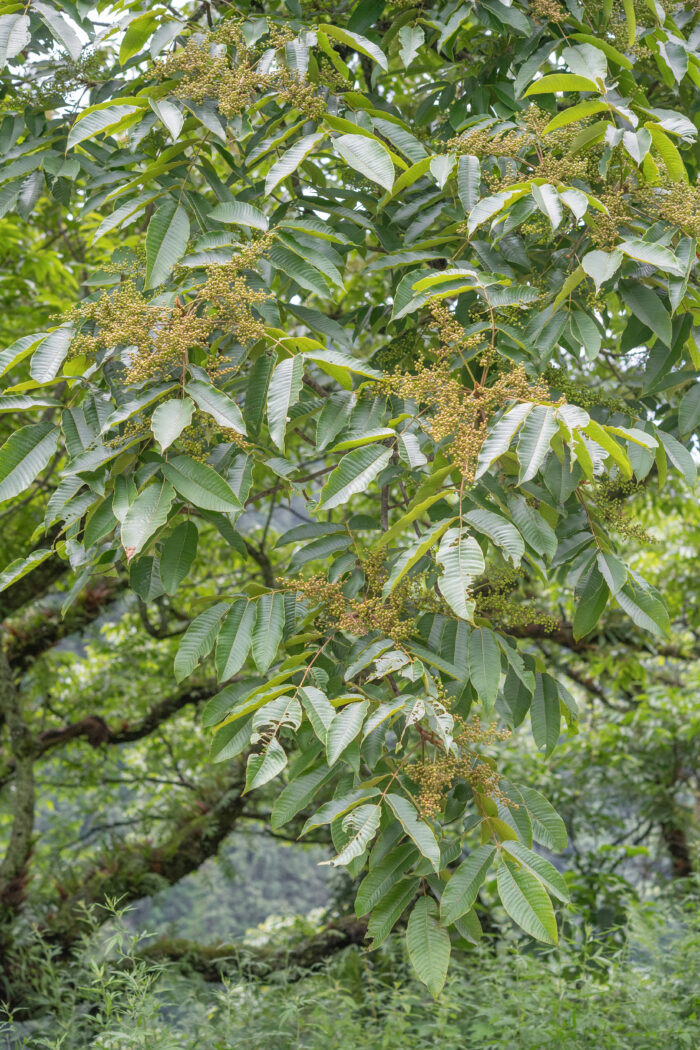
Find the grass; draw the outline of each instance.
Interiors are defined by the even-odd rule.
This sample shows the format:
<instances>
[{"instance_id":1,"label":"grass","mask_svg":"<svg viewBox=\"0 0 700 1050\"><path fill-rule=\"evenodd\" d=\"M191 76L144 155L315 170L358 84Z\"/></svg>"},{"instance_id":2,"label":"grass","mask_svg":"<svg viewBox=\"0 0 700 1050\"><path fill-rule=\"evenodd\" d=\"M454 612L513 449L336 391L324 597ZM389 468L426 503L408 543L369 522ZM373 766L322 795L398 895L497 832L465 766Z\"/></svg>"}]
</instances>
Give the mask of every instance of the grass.
<instances>
[{"instance_id":1,"label":"grass","mask_svg":"<svg viewBox=\"0 0 700 1050\"><path fill-rule=\"evenodd\" d=\"M490 943L459 958L437 1003L409 973L400 938L376 955L350 949L316 972L299 975L284 971L266 985L233 978L224 986L206 985L169 967L155 967L135 957L135 939L117 925L106 957L87 947L69 975L53 966L50 955L44 954L42 1004L31 1026L8 1020L0 1029L6 1047L36 1050L356 1050L488 1050L690 1050L700 1049L700 920L687 915L647 908L632 915L624 948L608 953L603 943L592 938L544 952L502 941Z\"/></svg>"}]
</instances>

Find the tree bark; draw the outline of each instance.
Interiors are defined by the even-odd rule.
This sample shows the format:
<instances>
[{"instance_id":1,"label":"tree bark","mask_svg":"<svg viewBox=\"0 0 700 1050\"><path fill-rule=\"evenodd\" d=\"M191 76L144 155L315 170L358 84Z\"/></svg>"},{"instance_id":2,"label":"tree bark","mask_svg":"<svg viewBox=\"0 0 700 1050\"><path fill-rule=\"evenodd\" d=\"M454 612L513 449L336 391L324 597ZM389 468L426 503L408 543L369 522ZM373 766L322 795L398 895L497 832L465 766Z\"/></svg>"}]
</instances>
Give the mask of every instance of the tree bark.
<instances>
[{"instance_id":1,"label":"tree bark","mask_svg":"<svg viewBox=\"0 0 700 1050\"><path fill-rule=\"evenodd\" d=\"M23 900L27 881L27 868L31 850L35 805L33 738L23 718L20 693L15 684L12 670L0 645L0 705L8 728L15 772L14 794L12 806L12 825L7 849L0 865L0 913L7 913L17 909Z\"/></svg>"},{"instance_id":2,"label":"tree bark","mask_svg":"<svg viewBox=\"0 0 700 1050\"><path fill-rule=\"evenodd\" d=\"M693 867L690 849L684 829L670 822L664 822L661 826L661 835L670 857L672 865L672 874L674 878L686 878L693 874Z\"/></svg>"}]
</instances>

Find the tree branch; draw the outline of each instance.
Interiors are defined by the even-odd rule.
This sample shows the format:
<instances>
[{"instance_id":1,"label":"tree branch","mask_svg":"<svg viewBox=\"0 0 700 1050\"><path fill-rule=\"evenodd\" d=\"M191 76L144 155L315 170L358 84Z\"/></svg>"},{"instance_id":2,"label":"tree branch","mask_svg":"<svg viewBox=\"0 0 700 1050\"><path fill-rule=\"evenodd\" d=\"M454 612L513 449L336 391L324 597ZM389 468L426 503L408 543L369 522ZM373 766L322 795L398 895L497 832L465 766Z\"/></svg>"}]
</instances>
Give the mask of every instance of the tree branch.
<instances>
[{"instance_id":1,"label":"tree branch","mask_svg":"<svg viewBox=\"0 0 700 1050\"><path fill-rule=\"evenodd\" d=\"M33 760L76 739L84 739L93 748L134 742L150 735L164 722L189 705L198 705L210 699L217 691L203 687L190 689L166 698L149 709L144 716L131 723L125 722L118 729L111 727L100 715L88 715L76 722L45 730L37 735L33 743ZM14 758L9 764L5 773L0 779L0 788L16 774L17 764Z\"/></svg>"},{"instance_id":2,"label":"tree branch","mask_svg":"<svg viewBox=\"0 0 700 1050\"><path fill-rule=\"evenodd\" d=\"M245 804L242 794L243 781L236 779L228 782L212 799L212 789L203 792L180 816L180 826L163 842L154 845L149 839L136 842L124 842L116 849L104 854L97 865L90 871L75 872L70 885L57 886L60 902L45 918L43 928L45 937L67 949L76 941L89 924L88 909L96 905L98 921L106 921L111 913L106 904L117 899L121 905L154 893L165 884L172 885L199 867L210 857L216 854L220 845L233 829Z\"/></svg>"},{"instance_id":3,"label":"tree branch","mask_svg":"<svg viewBox=\"0 0 700 1050\"><path fill-rule=\"evenodd\" d=\"M126 590L126 580L103 578L94 581L86 590L81 600L63 618L59 609L41 610L41 616L32 622L30 626L6 624L6 638L5 651L11 667L16 671L24 671L35 660L59 641L95 621L104 609Z\"/></svg>"},{"instance_id":4,"label":"tree branch","mask_svg":"<svg viewBox=\"0 0 700 1050\"><path fill-rule=\"evenodd\" d=\"M281 970L290 971L286 975L287 980L303 976L304 972L321 963L330 956L352 945L360 944L365 940L367 926L366 921L350 916L344 916L328 924L323 930L299 943L281 948L257 948L241 945L218 945L205 947L190 941L178 939L162 939L143 950L142 956L155 961L175 962L187 970L196 972L207 981L218 982L233 974L251 979L264 979Z\"/></svg>"},{"instance_id":5,"label":"tree branch","mask_svg":"<svg viewBox=\"0 0 700 1050\"><path fill-rule=\"evenodd\" d=\"M656 645L642 642L637 638L622 635L614 638L612 628L577 640L574 636L572 624L560 620L553 629L541 623L536 622L522 625L506 625L501 628L504 632L515 638L528 638L534 641L549 641L567 648L573 652L583 652L596 649L603 645L609 646L611 641L644 650L655 655L660 655L682 660L696 660L699 654L693 649L687 650L680 646L670 645Z\"/></svg>"}]
</instances>

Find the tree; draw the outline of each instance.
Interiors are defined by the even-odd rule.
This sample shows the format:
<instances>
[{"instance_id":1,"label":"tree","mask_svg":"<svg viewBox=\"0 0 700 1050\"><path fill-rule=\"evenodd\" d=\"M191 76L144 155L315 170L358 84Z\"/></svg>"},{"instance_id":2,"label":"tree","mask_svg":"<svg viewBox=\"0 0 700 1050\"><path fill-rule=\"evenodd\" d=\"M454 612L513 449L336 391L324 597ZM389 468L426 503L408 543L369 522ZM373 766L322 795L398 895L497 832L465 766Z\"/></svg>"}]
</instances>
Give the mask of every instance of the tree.
<instances>
[{"instance_id":1,"label":"tree","mask_svg":"<svg viewBox=\"0 0 700 1050\"><path fill-rule=\"evenodd\" d=\"M337 4L103 4L96 22L90 5L33 3L0 16L5 117L0 132L8 157L0 199L20 240L35 209L76 246L66 270L86 294L42 333L24 331L0 356L8 437L0 452L0 492L25 547L2 573L7 614L70 573L63 614L72 618L96 578L137 595L143 631L160 638L181 632L171 688L137 724L115 730L100 717L35 732L6 655L3 697L15 811L0 875L0 897L10 912L22 907L32 849L34 766L43 753L71 737L109 743L144 734L207 693L202 723L213 730L212 758L245 775L225 773L203 817L158 856L175 880L220 839L257 791L273 792L270 828L330 829L337 864L361 879L355 907L377 947L405 913L408 950L419 977L438 995L454 943L480 936L474 901L492 869L504 909L530 936L556 943L554 901L567 901L566 882L533 843L557 852L567 843L563 821L537 789L502 778L496 761L502 740L529 715L536 747L548 757L576 716L568 663L614 647L636 661L695 657L695 623L684 609L671 621L658 589L625 559L628 546L647 543L640 523L623 512L695 484L697 468L688 444L700 417L695 240L698 226L694 110L699 71L692 44L698 14L687 7L535 3ZM63 936L81 899L99 899L115 881L99 871L70 898Z\"/></svg>"}]
</instances>

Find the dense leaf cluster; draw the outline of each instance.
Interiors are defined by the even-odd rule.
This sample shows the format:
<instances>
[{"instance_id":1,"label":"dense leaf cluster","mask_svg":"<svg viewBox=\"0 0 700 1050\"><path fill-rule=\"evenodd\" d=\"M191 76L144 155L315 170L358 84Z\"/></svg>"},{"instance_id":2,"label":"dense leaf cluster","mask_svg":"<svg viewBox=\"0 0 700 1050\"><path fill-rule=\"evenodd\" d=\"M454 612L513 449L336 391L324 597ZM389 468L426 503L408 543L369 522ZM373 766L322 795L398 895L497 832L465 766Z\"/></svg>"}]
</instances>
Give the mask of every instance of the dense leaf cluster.
<instances>
[{"instance_id":1,"label":"dense leaf cluster","mask_svg":"<svg viewBox=\"0 0 700 1050\"><path fill-rule=\"evenodd\" d=\"M445 982L452 941L479 939L476 896L493 865L503 908L532 937L556 943L554 901L567 901L566 881L533 844L556 852L567 844L563 822L539 791L498 777L496 720L511 729L530 717L535 745L549 756L577 707L559 675L528 642L530 634L571 630L571 645L585 644L605 614L661 644L671 625L660 593L625 561L622 498L641 485L656 493L671 472L693 487L697 473L689 441L700 420L700 354L693 325L698 306L695 88L700 81L697 14L691 6L569 3L342 4L326 19L311 4L206 6L152 7L127 3L76 4L3 4L0 22L2 96L0 213L25 217L51 200L115 249L81 277L87 296L49 331L22 335L0 354L10 433L0 451L0 501L23 501L59 469L30 552L4 568L0 581L7 589L54 557L68 562L75 575L65 611L95 575L129 573L130 586L146 607L186 591L201 536L215 533L233 569L205 599L180 641L173 674L181 683L212 655L220 689L203 711L219 762L246 754L246 793L282 778L270 821L275 830L308 811L304 832L329 825L338 864L361 878L356 907L377 947L409 908L406 944L415 969L435 995ZM575 601L571 628L545 603L554 587ZM488 600L510 570L521 583L512 603ZM16 877L29 836L22 836L8 871ZM540 604L523 624L522 607L534 595ZM21 713L7 713L21 736Z\"/></svg>"}]
</instances>

